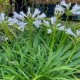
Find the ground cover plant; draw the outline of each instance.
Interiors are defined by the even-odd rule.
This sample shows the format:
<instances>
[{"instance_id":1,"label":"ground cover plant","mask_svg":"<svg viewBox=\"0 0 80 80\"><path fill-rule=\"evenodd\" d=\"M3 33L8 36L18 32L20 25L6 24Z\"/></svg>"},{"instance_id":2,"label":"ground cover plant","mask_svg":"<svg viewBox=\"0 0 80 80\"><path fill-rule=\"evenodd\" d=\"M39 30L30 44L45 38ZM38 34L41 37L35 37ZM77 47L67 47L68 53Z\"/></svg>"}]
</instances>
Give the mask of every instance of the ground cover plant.
<instances>
[{"instance_id":1,"label":"ground cover plant","mask_svg":"<svg viewBox=\"0 0 80 80\"><path fill-rule=\"evenodd\" d=\"M25 14L22 12L18 13L14 12L12 17L8 17L3 13L0 14L0 55L0 79L3 80L80 80L80 30L79 25L69 25L69 23L67 19L66 19L65 23L62 22L60 17L64 12L68 16L70 15L72 11L69 10L70 3L69 6L65 2L67 9L67 10L62 7L63 6L58 5L56 6L55 11L55 16L54 16L50 18L46 18L46 15L43 13L41 14L39 9L36 9L32 12L31 8L29 6L27 14Z\"/></svg>"}]
</instances>

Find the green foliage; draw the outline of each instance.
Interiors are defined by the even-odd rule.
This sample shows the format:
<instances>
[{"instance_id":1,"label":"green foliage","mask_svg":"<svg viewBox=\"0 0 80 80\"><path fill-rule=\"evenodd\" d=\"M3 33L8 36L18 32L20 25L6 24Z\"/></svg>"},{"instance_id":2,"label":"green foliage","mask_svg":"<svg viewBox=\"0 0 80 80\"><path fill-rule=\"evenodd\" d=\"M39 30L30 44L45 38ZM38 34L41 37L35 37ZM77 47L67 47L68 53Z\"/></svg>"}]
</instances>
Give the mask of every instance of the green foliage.
<instances>
[{"instance_id":1,"label":"green foliage","mask_svg":"<svg viewBox=\"0 0 80 80\"><path fill-rule=\"evenodd\" d=\"M11 27L9 26L7 21L2 21L4 22L0 23L0 39L2 35L3 36L8 37L11 42L13 38L16 37L17 33L16 35L16 28L17 30L16 24L14 28L14 26ZM4 40L3 39L3 41L4 41Z\"/></svg>"},{"instance_id":2,"label":"green foliage","mask_svg":"<svg viewBox=\"0 0 80 80\"><path fill-rule=\"evenodd\" d=\"M74 41L70 40L68 36L67 36L62 32L58 33L57 30L55 35L52 35L55 33L49 34L47 34L45 33L43 28L37 32L37 29L33 31L35 33L30 35L30 32L28 31L21 32L17 38L16 37L12 44L7 42L3 43L2 42L3 46L1 46L0 55L0 75L1 79L6 80L78 80L79 76L77 75L80 74L80 44L74 44ZM42 35L43 33L44 31L44 35ZM55 36L55 40L54 38ZM68 41L69 39L69 43Z\"/></svg>"}]
</instances>

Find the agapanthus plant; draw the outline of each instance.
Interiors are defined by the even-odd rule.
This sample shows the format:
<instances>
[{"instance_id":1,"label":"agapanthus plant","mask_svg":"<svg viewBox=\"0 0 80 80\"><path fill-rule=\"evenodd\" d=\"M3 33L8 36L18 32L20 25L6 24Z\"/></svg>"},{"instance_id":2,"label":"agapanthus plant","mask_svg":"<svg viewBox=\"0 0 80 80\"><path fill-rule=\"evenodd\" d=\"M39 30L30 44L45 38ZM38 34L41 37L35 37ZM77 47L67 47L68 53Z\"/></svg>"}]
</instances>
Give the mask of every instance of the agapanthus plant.
<instances>
[{"instance_id":1,"label":"agapanthus plant","mask_svg":"<svg viewBox=\"0 0 80 80\"><path fill-rule=\"evenodd\" d=\"M2 33L6 33L4 32L5 31L9 32L9 29L10 31L11 32L7 34L7 33L3 35L1 39L2 41L4 37L6 34L6 38L3 40L10 40L10 39L9 35L13 36L14 32L16 35L17 36L13 38L13 42L11 43L10 43L7 41L1 44L0 49L0 78L4 80L76 80L78 79L78 75L76 74L80 74L80 39L79 41L80 35L80 31L77 27L75 30L73 26L68 24L66 26L65 22L62 22L60 18L60 17L65 11L65 10L62 6L58 5L57 5L55 9L55 15L49 18L48 19L44 13L41 14L39 9L36 8L33 13L32 11L31 13L31 9L29 6L27 14L20 12L21 13L14 12L12 17L7 17L2 13L1 12L0 19L0 25L1 25L0 29L1 29ZM56 15L56 14L60 16L58 17ZM4 30L3 32L2 30L4 29ZM61 10L58 9L60 8Z\"/></svg>"}]
</instances>

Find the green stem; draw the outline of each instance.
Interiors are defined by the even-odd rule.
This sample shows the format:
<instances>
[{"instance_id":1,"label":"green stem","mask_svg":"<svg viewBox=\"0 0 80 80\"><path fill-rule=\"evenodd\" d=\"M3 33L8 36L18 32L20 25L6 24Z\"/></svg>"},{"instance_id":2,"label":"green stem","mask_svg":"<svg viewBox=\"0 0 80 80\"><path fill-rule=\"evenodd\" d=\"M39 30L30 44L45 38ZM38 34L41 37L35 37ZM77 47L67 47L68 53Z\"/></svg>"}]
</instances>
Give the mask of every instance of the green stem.
<instances>
[{"instance_id":1,"label":"green stem","mask_svg":"<svg viewBox=\"0 0 80 80\"><path fill-rule=\"evenodd\" d=\"M76 49L76 45L75 45L68 59L65 64L66 66L70 61L70 60L74 54L74 53Z\"/></svg>"},{"instance_id":2,"label":"green stem","mask_svg":"<svg viewBox=\"0 0 80 80\"><path fill-rule=\"evenodd\" d=\"M37 76L32 80L36 80L40 78L41 77L43 76L41 75Z\"/></svg>"}]
</instances>

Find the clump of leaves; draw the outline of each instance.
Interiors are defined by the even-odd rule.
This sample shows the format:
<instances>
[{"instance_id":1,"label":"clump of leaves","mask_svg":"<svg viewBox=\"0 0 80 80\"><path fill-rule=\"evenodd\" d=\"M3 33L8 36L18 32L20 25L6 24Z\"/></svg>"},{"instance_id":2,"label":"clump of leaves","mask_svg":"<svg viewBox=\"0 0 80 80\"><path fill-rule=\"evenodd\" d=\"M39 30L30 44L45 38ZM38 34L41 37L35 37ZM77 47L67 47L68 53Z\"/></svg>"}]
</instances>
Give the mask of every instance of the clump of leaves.
<instances>
[{"instance_id":1,"label":"clump of leaves","mask_svg":"<svg viewBox=\"0 0 80 80\"><path fill-rule=\"evenodd\" d=\"M7 42L3 43L5 45L0 47L2 47L2 50L0 50L0 65L1 63L0 72L0 77L4 80L11 80L9 79L16 80L48 80L77 80L79 78L78 74L80 74L80 54L80 44L74 44L74 41L70 40L68 43L69 37L63 34L63 33L61 34L65 36L58 37L60 36L60 35L56 33L55 35L56 35L55 40L53 35L53 37L50 36L50 34L44 34L44 36L42 36L43 31L36 34L36 32L30 36L28 35L31 34L27 31L23 31L25 32L20 33L19 37L16 38L12 44L11 42L11 44ZM59 41L58 40L59 37Z\"/></svg>"}]
</instances>

